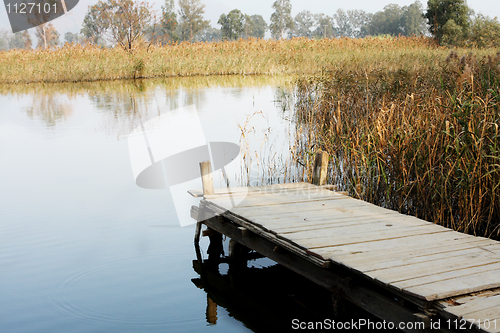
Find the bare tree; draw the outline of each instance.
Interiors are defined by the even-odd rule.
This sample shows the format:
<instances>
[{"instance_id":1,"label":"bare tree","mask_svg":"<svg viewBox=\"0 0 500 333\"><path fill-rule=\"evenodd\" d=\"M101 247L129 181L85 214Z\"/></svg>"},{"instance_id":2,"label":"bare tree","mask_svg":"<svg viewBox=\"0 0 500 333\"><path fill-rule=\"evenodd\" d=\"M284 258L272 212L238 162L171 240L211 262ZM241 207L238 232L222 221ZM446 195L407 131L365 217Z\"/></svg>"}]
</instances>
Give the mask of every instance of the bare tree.
<instances>
[{"instance_id":1,"label":"bare tree","mask_svg":"<svg viewBox=\"0 0 500 333\"><path fill-rule=\"evenodd\" d=\"M209 21L203 19L204 9L205 5L199 0L179 0L179 17L180 21L179 24L181 36L182 40L186 40L193 41L197 34L204 29L209 27Z\"/></svg>"},{"instance_id":2,"label":"bare tree","mask_svg":"<svg viewBox=\"0 0 500 333\"><path fill-rule=\"evenodd\" d=\"M97 43L98 38L105 38L116 45L130 51L134 49L137 44L145 40L147 34L150 35L150 40L153 40L152 36L154 35L157 23L156 15L151 5L145 2L135 2L132 0L111 0L105 1L101 0L97 4L90 6L83 23L82 34L93 43Z\"/></svg>"}]
</instances>

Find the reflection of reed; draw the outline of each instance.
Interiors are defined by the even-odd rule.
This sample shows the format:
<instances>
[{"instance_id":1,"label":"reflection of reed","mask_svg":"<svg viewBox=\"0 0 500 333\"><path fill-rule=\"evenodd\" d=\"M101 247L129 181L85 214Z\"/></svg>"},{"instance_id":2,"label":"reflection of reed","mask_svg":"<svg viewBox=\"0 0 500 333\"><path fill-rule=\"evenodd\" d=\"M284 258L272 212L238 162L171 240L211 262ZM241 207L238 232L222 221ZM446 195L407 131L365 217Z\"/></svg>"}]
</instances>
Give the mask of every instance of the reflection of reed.
<instances>
[{"instance_id":1,"label":"reflection of reed","mask_svg":"<svg viewBox=\"0 0 500 333\"><path fill-rule=\"evenodd\" d=\"M35 83L27 85L11 84L4 84L0 85L0 94L10 94L14 93L18 94L45 93L63 93L71 96L79 94L99 94L138 91L148 91L160 88L165 90L188 89L200 89L218 86L225 87L247 87L271 85L280 85L285 82L290 81L291 77L281 76L277 77L269 76L258 76L227 75L223 76L208 76L178 77L135 80L121 80L71 83L53 83L49 84L39 83Z\"/></svg>"},{"instance_id":2,"label":"reflection of reed","mask_svg":"<svg viewBox=\"0 0 500 333\"><path fill-rule=\"evenodd\" d=\"M54 126L58 120L63 120L69 117L73 112L73 108L71 104L62 101L62 94L57 94L37 93L32 96L32 102L30 106L26 108L27 115L31 118L38 118L45 122L46 126Z\"/></svg>"}]
</instances>

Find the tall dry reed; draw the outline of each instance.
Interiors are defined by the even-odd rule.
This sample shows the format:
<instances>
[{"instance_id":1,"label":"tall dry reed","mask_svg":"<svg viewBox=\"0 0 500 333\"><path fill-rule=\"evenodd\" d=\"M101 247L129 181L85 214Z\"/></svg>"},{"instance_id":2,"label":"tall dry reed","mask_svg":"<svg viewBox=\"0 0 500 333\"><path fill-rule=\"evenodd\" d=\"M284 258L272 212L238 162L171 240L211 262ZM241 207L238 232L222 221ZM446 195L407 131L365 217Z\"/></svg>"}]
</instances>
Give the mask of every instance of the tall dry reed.
<instances>
[{"instance_id":1,"label":"tall dry reed","mask_svg":"<svg viewBox=\"0 0 500 333\"><path fill-rule=\"evenodd\" d=\"M315 76L297 80L295 111L297 125L295 159L302 168L303 178L308 179L311 173L311 157L318 149L327 151L332 159L329 182L357 197L382 206L419 217L463 232L498 238L500 233L500 52L495 56L479 57L472 54L459 55L454 50L436 65L428 66L420 64L390 68L383 66L367 68L338 67Z\"/></svg>"},{"instance_id":2,"label":"tall dry reed","mask_svg":"<svg viewBox=\"0 0 500 333\"><path fill-rule=\"evenodd\" d=\"M436 46L430 38L409 38L403 37L393 39L368 38L362 39L333 39L313 40L302 38L287 40L242 39L238 41L190 43L185 42L178 44L137 49L133 52L127 52L119 48L109 49L92 46L68 45L56 50L12 50L8 52L0 52L0 83L63 82L72 82L160 77L204 75L251 75L258 74L273 75L305 73L318 73L322 68L339 65L376 67L385 62L403 62L407 64L414 62L433 64L447 50Z\"/></svg>"}]
</instances>

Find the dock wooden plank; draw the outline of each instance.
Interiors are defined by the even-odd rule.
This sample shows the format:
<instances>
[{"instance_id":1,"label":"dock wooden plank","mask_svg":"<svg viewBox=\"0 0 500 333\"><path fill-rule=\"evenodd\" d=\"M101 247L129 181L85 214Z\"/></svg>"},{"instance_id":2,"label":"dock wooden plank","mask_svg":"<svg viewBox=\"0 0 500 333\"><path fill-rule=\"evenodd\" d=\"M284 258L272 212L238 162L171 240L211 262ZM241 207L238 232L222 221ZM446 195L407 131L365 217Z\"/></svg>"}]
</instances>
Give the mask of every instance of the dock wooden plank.
<instances>
[{"instance_id":1,"label":"dock wooden plank","mask_svg":"<svg viewBox=\"0 0 500 333\"><path fill-rule=\"evenodd\" d=\"M268 185L264 186L250 187L231 187L230 189L224 188L220 188L214 189L214 194L217 195L238 194L245 193L253 194L262 193L280 193L281 191L294 190L299 191L305 189L317 189L318 187L309 183L301 182L297 183L291 183ZM200 188L196 190L189 190L188 193L195 197L203 197L203 192Z\"/></svg>"},{"instance_id":2,"label":"dock wooden plank","mask_svg":"<svg viewBox=\"0 0 500 333\"><path fill-rule=\"evenodd\" d=\"M277 198L271 194L265 194L249 196L241 196L242 201L237 204L238 209L251 207L272 206L288 205L288 207L295 204L302 203L311 203L317 201L323 202L331 200L345 200L349 198L343 195L327 194L329 195L313 192L310 194L301 194L285 196L278 196ZM234 199L238 199L238 196L220 196L210 201L212 201L222 207L229 209L233 208Z\"/></svg>"},{"instance_id":3,"label":"dock wooden plank","mask_svg":"<svg viewBox=\"0 0 500 333\"><path fill-rule=\"evenodd\" d=\"M298 240L301 239L308 239L322 237L337 236L359 235L369 233L373 234L374 233L384 234L390 232L395 233L399 230L408 230L415 227L428 226L431 228L436 226L423 221L419 222L409 221L396 221L389 223L386 221L368 221L364 223L359 223L343 225L336 225L327 227L325 226L319 229L299 230L284 228L280 229L272 228L279 234L287 235L292 239Z\"/></svg>"},{"instance_id":4,"label":"dock wooden plank","mask_svg":"<svg viewBox=\"0 0 500 333\"><path fill-rule=\"evenodd\" d=\"M372 280L389 291L403 293L417 304L422 300L432 302L445 318L486 319L500 318L500 242L464 234L412 217L306 183L272 185L258 188L238 188L215 190L215 194L206 196L204 205L267 239L320 265L326 259L347 268L355 274ZM231 197L243 199L235 208ZM443 300L451 297L453 301L449 304ZM498 288L497 294L486 291ZM469 296L477 291L482 296ZM198 196L200 192L192 191L191 195ZM484 332L495 331L481 328Z\"/></svg>"},{"instance_id":5,"label":"dock wooden plank","mask_svg":"<svg viewBox=\"0 0 500 333\"><path fill-rule=\"evenodd\" d=\"M396 288L402 290L407 290L414 287L426 285L431 283L444 281L448 281L455 278L491 271L500 271L500 263L492 263L478 266L468 267L440 273L430 275L421 277L417 277L390 284Z\"/></svg>"},{"instance_id":6,"label":"dock wooden plank","mask_svg":"<svg viewBox=\"0 0 500 333\"><path fill-rule=\"evenodd\" d=\"M356 269L365 273L370 271L384 269L394 267L405 266L417 263L430 262L439 259L446 259L477 253L478 249L477 245L470 245L463 249L458 249L456 248L451 251L414 256L408 256L405 258L396 258L392 260L378 260L371 258L368 260L363 261L349 262L349 264L356 268ZM500 249L500 244L492 244L490 245L482 246L481 249L489 251L493 249Z\"/></svg>"},{"instance_id":7,"label":"dock wooden plank","mask_svg":"<svg viewBox=\"0 0 500 333\"><path fill-rule=\"evenodd\" d=\"M352 244L344 245L340 247L336 245L329 245L322 247L316 248L315 251L323 256L323 257L335 260L336 256L344 255L348 255L360 253L368 253L372 251L379 251L384 250L390 252L408 248L413 244L417 244L417 248L423 247L448 240L451 241L473 237L468 235L455 233L450 230L448 231L437 234L425 235L412 235L402 238L378 240L361 244Z\"/></svg>"},{"instance_id":8,"label":"dock wooden plank","mask_svg":"<svg viewBox=\"0 0 500 333\"><path fill-rule=\"evenodd\" d=\"M492 304L488 307L473 312L468 314L462 315L463 319L471 321L472 320L477 322L479 320L483 321L486 320L493 320L500 317L500 304L497 298L495 304ZM484 300L486 302L487 300L488 299Z\"/></svg>"},{"instance_id":9,"label":"dock wooden plank","mask_svg":"<svg viewBox=\"0 0 500 333\"><path fill-rule=\"evenodd\" d=\"M497 311L500 311L500 295L495 295L488 297L482 297L474 300L462 305L458 306L449 307L448 312L452 313L458 318L466 317L470 315L474 317L475 313L488 309L497 308ZM498 317L500 317L500 312L497 312Z\"/></svg>"},{"instance_id":10,"label":"dock wooden plank","mask_svg":"<svg viewBox=\"0 0 500 333\"><path fill-rule=\"evenodd\" d=\"M220 206L238 215L250 218L258 216L277 215L288 213L291 211L298 212L309 212L321 210L334 215L338 212L353 215L357 212L364 214L372 213L376 214L395 215L400 213L389 210L385 210L380 207L374 207L368 206L358 201L352 201L348 199L332 199L330 200L296 203L293 205L289 205L285 204L272 206L264 206L256 208L235 207L233 208L229 205L222 205Z\"/></svg>"},{"instance_id":11,"label":"dock wooden plank","mask_svg":"<svg viewBox=\"0 0 500 333\"><path fill-rule=\"evenodd\" d=\"M386 240L393 239L400 239L415 235L434 234L449 232L448 230L439 228L432 228L431 226L423 225L424 226L408 227L408 228L382 232L375 234L371 233L367 234L360 234L359 236L353 235L350 237L345 237L345 235L332 236L312 238L313 239L302 239L299 237L295 238L294 234L290 234L289 238L295 241L300 240L301 245L315 250L327 246L343 246L351 244Z\"/></svg>"},{"instance_id":12,"label":"dock wooden plank","mask_svg":"<svg viewBox=\"0 0 500 333\"><path fill-rule=\"evenodd\" d=\"M379 249L355 252L341 252L337 253L331 258L339 261L348 260L352 265L369 260L375 260L379 262L391 261L397 259L409 258L432 254L450 252L467 248L496 244L493 240L476 237L464 237L459 239L449 238L442 239L440 243L431 243L422 245L413 243L407 245L395 251L388 251L385 249Z\"/></svg>"},{"instance_id":13,"label":"dock wooden plank","mask_svg":"<svg viewBox=\"0 0 500 333\"><path fill-rule=\"evenodd\" d=\"M479 240L475 242L465 238L458 241L444 240L445 246L433 246L430 244L428 248L414 248L410 249L404 248L389 254L385 254L381 251L365 252L348 255L339 254L333 257L334 261L346 267L354 267L358 270L365 272L372 270L400 266L442 258L453 257L477 247L492 244L485 240ZM413 286L405 284L407 280L400 283L406 286ZM399 287L398 283L395 284Z\"/></svg>"},{"instance_id":14,"label":"dock wooden plank","mask_svg":"<svg viewBox=\"0 0 500 333\"><path fill-rule=\"evenodd\" d=\"M333 215L325 215L324 210L315 210L317 211L300 212L293 214L288 213L266 216L262 216L262 215L249 217L252 221L260 224L264 224L270 228L277 231L284 228L299 228L306 228L309 226L338 226L357 223L362 224L374 221L386 221L389 223L404 219L406 220L406 216L402 217L395 214L386 215L376 214L360 214L359 217L353 215L340 212L337 212Z\"/></svg>"},{"instance_id":15,"label":"dock wooden plank","mask_svg":"<svg viewBox=\"0 0 500 333\"><path fill-rule=\"evenodd\" d=\"M482 272L470 275L460 276L456 278L408 288L405 288L404 291L414 295L420 295L424 297L428 300L436 300L454 296L464 294L500 287L499 274L499 270L494 270L492 271Z\"/></svg>"}]
</instances>

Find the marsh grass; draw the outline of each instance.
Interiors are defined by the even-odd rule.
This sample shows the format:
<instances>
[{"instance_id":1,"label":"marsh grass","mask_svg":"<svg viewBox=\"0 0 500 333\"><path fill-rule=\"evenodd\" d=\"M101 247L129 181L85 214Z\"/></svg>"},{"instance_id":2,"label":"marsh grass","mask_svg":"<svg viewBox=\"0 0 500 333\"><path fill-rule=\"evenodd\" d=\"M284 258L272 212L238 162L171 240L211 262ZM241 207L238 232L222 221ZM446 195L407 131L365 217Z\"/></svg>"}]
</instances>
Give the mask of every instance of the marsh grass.
<instances>
[{"instance_id":1,"label":"marsh grass","mask_svg":"<svg viewBox=\"0 0 500 333\"><path fill-rule=\"evenodd\" d=\"M116 48L112 49L101 48L90 45L84 46L67 44L62 48L54 50L13 50L6 52L0 52L0 83L65 82L78 82L107 80L181 76L226 75L256 75L309 74L318 73L323 69L337 66L375 68L382 66L393 67L402 64L410 66L414 63L432 67L448 50L437 46L428 38L409 38L403 37L391 39L370 38L360 39L331 39L313 40L302 38L275 41L275 40L252 39L227 42L218 42L184 43L164 46L153 46L129 52ZM477 52L488 53L482 50Z\"/></svg>"},{"instance_id":2,"label":"marsh grass","mask_svg":"<svg viewBox=\"0 0 500 333\"><path fill-rule=\"evenodd\" d=\"M311 177L312 157L317 150L327 151L331 157L330 183L348 191L352 196L464 232L484 236L500 238L500 55L478 56L471 53L460 55L453 51L431 67L421 63L396 67L385 66L352 68L348 66L338 67L315 76L301 78L296 83L294 112L297 123L293 156L297 166L302 168L304 181Z\"/></svg>"}]
</instances>

